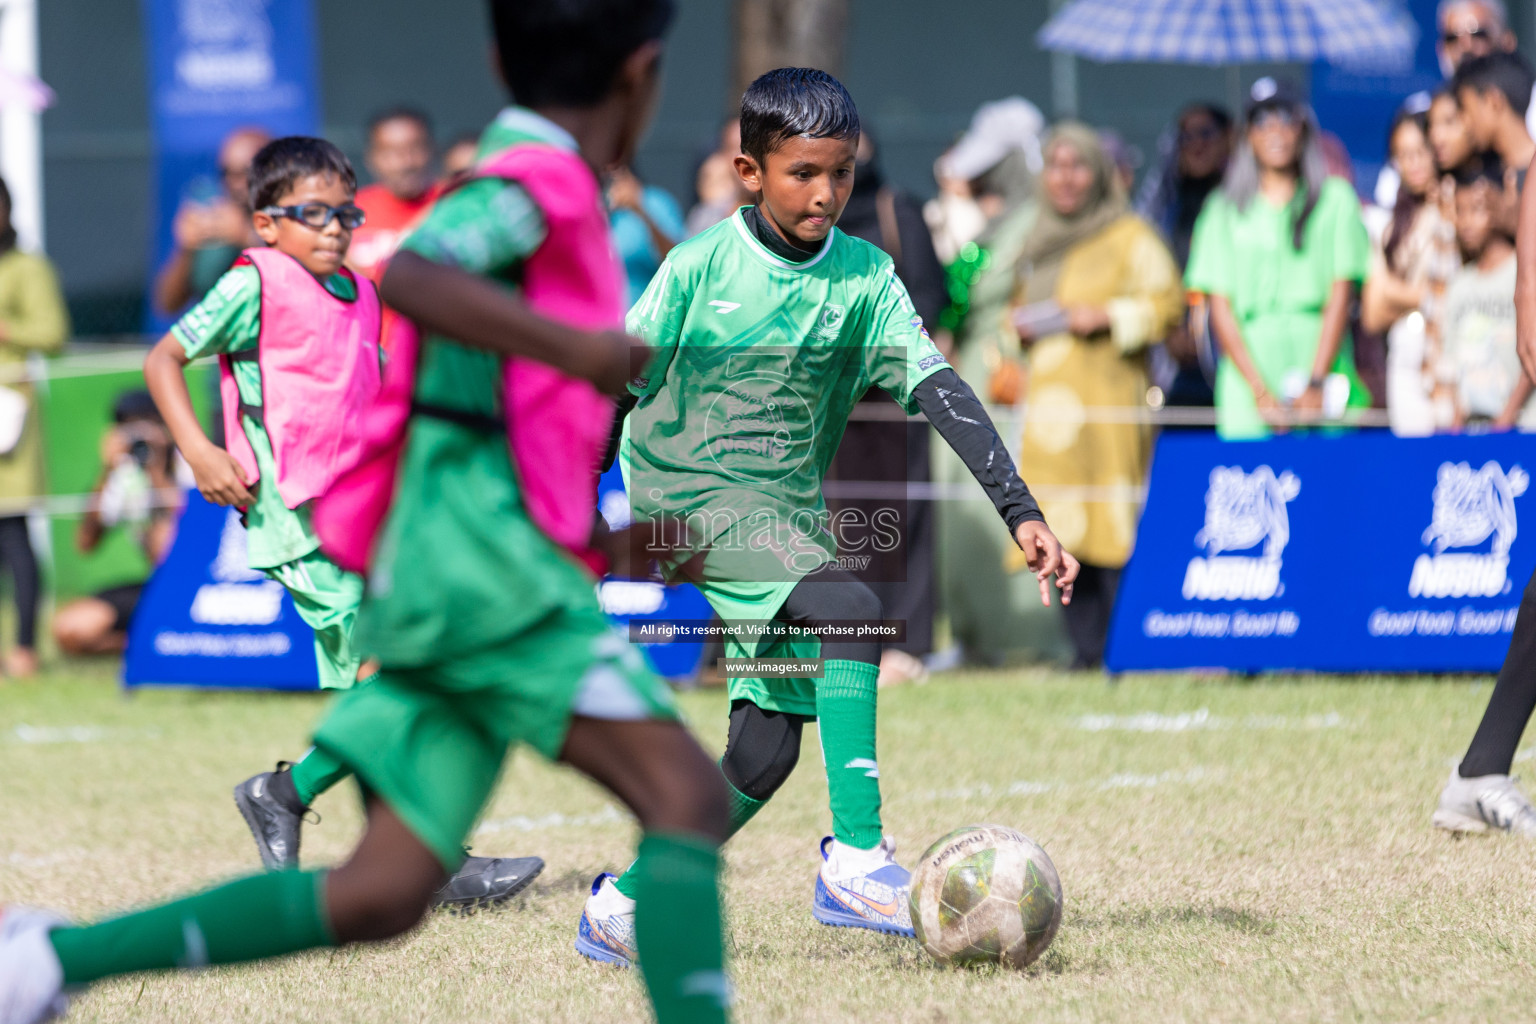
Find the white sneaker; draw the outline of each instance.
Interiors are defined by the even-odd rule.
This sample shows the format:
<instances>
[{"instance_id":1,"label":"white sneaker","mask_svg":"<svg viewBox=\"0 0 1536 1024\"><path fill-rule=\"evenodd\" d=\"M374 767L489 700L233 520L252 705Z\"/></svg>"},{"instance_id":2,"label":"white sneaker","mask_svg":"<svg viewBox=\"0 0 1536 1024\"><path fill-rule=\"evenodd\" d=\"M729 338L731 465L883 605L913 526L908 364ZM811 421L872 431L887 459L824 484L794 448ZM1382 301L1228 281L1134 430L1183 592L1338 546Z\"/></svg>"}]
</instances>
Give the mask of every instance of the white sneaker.
<instances>
[{"instance_id":1,"label":"white sneaker","mask_svg":"<svg viewBox=\"0 0 1536 1024\"><path fill-rule=\"evenodd\" d=\"M41 1024L62 1015L67 1010L68 1000L63 991L63 969L49 939L49 932L68 923L53 914L17 906L0 907L0 1024Z\"/></svg>"},{"instance_id":2,"label":"white sneaker","mask_svg":"<svg viewBox=\"0 0 1536 1024\"><path fill-rule=\"evenodd\" d=\"M1482 832L1495 829L1530 838L1536 838L1536 808L1519 788L1514 777L1502 774L1463 778L1453 768L1450 778L1441 793L1438 806L1432 817L1432 824L1436 827L1455 832Z\"/></svg>"},{"instance_id":3,"label":"white sneaker","mask_svg":"<svg viewBox=\"0 0 1536 1024\"><path fill-rule=\"evenodd\" d=\"M636 961L634 916L636 904L614 886L615 875L604 872L594 880L579 923L575 948L582 955L597 961L628 967Z\"/></svg>"},{"instance_id":4,"label":"white sneaker","mask_svg":"<svg viewBox=\"0 0 1536 1024\"><path fill-rule=\"evenodd\" d=\"M813 917L821 923L836 927L854 927L910 937L914 935L909 904L911 875L895 861L895 841L887 835L874 849L863 850L843 844L830 836L820 843L823 860L813 895Z\"/></svg>"}]
</instances>

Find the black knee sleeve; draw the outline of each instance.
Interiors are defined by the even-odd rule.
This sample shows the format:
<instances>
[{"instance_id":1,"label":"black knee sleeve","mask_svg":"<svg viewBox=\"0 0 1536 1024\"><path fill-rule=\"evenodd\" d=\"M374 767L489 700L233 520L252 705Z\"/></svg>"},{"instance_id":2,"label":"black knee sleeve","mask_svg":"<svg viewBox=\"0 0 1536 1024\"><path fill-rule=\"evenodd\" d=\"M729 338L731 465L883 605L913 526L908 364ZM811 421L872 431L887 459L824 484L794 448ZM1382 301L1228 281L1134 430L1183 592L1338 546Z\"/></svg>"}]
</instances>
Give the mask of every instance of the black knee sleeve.
<instances>
[{"instance_id":1,"label":"black knee sleeve","mask_svg":"<svg viewBox=\"0 0 1536 1024\"><path fill-rule=\"evenodd\" d=\"M768 800L787 779L798 761L803 725L808 719L804 716L764 710L746 700L732 702L726 751L721 762L721 769L728 782L741 793L755 800Z\"/></svg>"}]
</instances>

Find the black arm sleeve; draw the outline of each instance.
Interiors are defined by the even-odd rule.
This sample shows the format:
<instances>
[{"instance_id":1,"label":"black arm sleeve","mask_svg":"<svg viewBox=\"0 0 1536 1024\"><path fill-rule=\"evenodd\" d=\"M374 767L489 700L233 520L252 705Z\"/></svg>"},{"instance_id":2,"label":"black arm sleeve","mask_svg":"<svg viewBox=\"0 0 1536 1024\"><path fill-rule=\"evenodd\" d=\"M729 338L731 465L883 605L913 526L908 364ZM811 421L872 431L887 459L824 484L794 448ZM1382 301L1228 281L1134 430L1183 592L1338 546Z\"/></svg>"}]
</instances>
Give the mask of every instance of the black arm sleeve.
<instances>
[{"instance_id":1,"label":"black arm sleeve","mask_svg":"<svg viewBox=\"0 0 1536 1024\"><path fill-rule=\"evenodd\" d=\"M619 448L625 418L638 402L638 397L627 391L618 398L610 435L601 466L602 471L606 471L612 467Z\"/></svg>"},{"instance_id":2,"label":"black arm sleeve","mask_svg":"<svg viewBox=\"0 0 1536 1024\"><path fill-rule=\"evenodd\" d=\"M1044 521L1044 517L1016 468L987 412L970 387L951 369L943 369L929 376L916 387L914 396L923 413L953 450L958 454L984 489L1010 530L1027 521Z\"/></svg>"}]
</instances>

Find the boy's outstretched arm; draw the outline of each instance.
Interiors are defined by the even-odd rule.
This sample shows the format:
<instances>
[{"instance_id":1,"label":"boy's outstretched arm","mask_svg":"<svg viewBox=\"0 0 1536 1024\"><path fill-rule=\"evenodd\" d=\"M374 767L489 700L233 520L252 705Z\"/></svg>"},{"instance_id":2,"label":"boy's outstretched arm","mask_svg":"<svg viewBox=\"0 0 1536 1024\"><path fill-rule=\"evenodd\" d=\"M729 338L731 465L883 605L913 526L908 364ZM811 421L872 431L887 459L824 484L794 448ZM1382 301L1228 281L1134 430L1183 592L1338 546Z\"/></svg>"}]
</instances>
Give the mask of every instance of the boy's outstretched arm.
<instances>
[{"instance_id":1,"label":"boy's outstretched arm","mask_svg":"<svg viewBox=\"0 0 1536 1024\"><path fill-rule=\"evenodd\" d=\"M1528 378L1536 382L1536 188L1527 188L1519 197L1518 227L1516 236L1517 264L1515 299L1517 341L1517 353ZM1536 158L1532 159L1531 169L1536 169Z\"/></svg>"},{"instance_id":2,"label":"boy's outstretched arm","mask_svg":"<svg viewBox=\"0 0 1536 1024\"><path fill-rule=\"evenodd\" d=\"M544 362L571 376L588 380L606 393L623 393L627 382L643 370L650 350L643 342L620 331L584 331L571 328L536 314L516 293L484 277L432 261L405 249L393 256L379 288L382 300L426 331L502 355L517 355Z\"/></svg>"},{"instance_id":3,"label":"boy's outstretched arm","mask_svg":"<svg viewBox=\"0 0 1536 1024\"><path fill-rule=\"evenodd\" d=\"M166 334L147 354L144 367L146 385L177 446L193 472L200 493L209 501L222 505L249 506L254 500L243 470L231 455L208 439L197 419L185 381L184 370L189 361L180 344L172 334Z\"/></svg>"},{"instance_id":4,"label":"boy's outstretched arm","mask_svg":"<svg viewBox=\"0 0 1536 1024\"><path fill-rule=\"evenodd\" d=\"M1049 580L1054 575L1063 605L1070 603L1074 582L1080 570L1079 562L1061 547L1013 463L989 415L969 386L951 369L942 369L919 382L912 395L928 420L964 462L991 499L1025 555L1030 569L1038 578L1042 602L1049 606Z\"/></svg>"}]
</instances>

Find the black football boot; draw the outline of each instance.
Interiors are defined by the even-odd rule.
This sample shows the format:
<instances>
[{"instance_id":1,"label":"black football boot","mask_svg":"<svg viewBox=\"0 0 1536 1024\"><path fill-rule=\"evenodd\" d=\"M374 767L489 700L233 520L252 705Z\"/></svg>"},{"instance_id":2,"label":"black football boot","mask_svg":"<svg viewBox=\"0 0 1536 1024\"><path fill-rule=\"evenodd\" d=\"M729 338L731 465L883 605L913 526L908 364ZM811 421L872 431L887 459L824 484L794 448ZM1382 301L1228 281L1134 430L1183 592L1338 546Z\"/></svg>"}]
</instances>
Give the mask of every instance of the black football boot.
<instances>
[{"instance_id":1,"label":"black football boot","mask_svg":"<svg viewBox=\"0 0 1536 1024\"><path fill-rule=\"evenodd\" d=\"M508 900L525 889L544 868L544 862L538 857L503 857L493 858L469 856L461 869L434 895L433 906L460 909L495 906Z\"/></svg>"}]
</instances>

